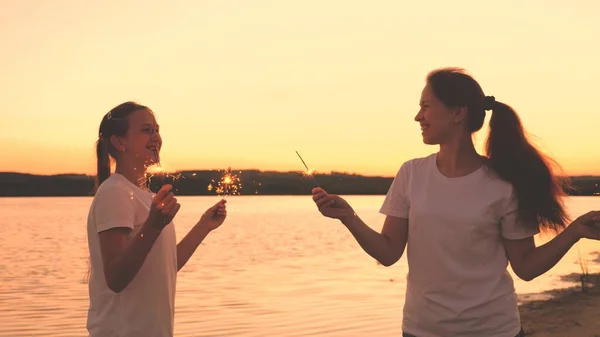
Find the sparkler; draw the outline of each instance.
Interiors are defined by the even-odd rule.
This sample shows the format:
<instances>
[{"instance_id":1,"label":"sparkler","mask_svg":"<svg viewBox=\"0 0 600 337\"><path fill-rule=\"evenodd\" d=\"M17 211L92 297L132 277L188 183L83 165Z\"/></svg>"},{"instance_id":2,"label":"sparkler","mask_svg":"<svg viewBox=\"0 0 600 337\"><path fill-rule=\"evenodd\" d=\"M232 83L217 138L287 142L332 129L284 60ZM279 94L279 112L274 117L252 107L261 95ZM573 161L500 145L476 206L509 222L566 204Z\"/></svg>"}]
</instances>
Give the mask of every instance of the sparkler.
<instances>
[{"instance_id":1,"label":"sparkler","mask_svg":"<svg viewBox=\"0 0 600 337\"><path fill-rule=\"evenodd\" d=\"M212 179L207 188L208 191L212 191L214 189L217 194L224 197L228 195L240 195L242 187L241 179L240 177L241 171L238 172L239 174L232 173L231 167L227 168L229 169L224 170L220 179L217 183Z\"/></svg>"},{"instance_id":2,"label":"sparkler","mask_svg":"<svg viewBox=\"0 0 600 337\"><path fill-rule=\"evenodd\" d=\"M165 184L169 184L174 185L175 191L178 191L174 184L180 179L184 178L183 174L179 172L168 172L160 170L152 173L148 172L146 175L146 180L148 188L154 183L151 181L158 179L160 185Z\"/></svg>"},{"instance_id":3,"label":"sparkler","mask_svg":"<svg viewBox=\"0 0 600 337\"><path fill-rule=\"evenodd\" d=\"M307 171L306 172L304 175L306 176L310 176L314 181L317 187L320 187L316 179L313 174L314 170L310 169L309 168L297 150L296 152L297 154L300 159L305 167Z\"/></svg>"},{"instance_id":4,"label":"sparkler","mask_svg":"<svg viewBox=\"0 0 600 337\"><path fill-rule=\"evenodd\" d=\"M164 165L161 165L158 152L154 149L154 153L156 160L157 167L147 167L146 176L145 175L146 183L146 187L150 189L153 183L153 180L158 180L158 189L164 184L172 184L174 187L174 191L177 192L178 190L175 184L180 179L184 178L183 173L174 171L169 172L169 168Z\"/></svg>"}]
</instances>

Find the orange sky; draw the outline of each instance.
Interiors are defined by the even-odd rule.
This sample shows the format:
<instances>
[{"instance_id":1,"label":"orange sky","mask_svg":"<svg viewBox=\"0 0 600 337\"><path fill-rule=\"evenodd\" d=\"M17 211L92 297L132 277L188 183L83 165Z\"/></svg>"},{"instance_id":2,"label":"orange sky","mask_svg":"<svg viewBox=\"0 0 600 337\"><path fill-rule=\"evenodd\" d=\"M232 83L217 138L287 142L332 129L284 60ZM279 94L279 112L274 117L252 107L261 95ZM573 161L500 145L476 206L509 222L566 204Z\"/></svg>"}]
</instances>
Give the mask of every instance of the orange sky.
<instances>
[{"instance_id":1,"label":"orange sky","mask_svg":"<svg viewBox=\"0 0 600 337\"><path fill-rule=\"evenodd\" d=\"M597 147L600 110L596 101L600 71L599 23L600 3L591 1L477 1L355 1L351 0L257 1L66 1L4 0L0 12L0 75L0 159L0 170L45 174L60 173L94 173L95 161L93 146L101 118L111 107L130 99L149 106L156 112L164 140L162 159L172 169L251 168L266 170L302 170L302 165L294 151L298 150L315 170L393 175L404 160L434 152L436 147L422 145L419 127L413 120L427 71L443 66L463 66L480 81L486 93L517 108L527 129L539 139L543 149L558 159L568 174L600 174L600 152ZM483 133L476 138L481 145Z\"/></svg>"}]
</instances>

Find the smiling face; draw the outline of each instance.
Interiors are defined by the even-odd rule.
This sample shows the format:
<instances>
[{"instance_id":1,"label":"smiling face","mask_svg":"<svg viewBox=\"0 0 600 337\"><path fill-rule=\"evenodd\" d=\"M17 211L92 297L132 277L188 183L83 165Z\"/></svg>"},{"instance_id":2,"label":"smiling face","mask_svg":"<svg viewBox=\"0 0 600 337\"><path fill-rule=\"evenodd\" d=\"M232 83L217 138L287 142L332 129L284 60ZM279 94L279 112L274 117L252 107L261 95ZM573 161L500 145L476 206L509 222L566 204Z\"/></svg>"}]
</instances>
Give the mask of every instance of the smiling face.
<instances>
[{"instance_id":1,"label":"smiling face","mask_svg":"<svg viewBox=\"0 0 600 337\"><path fill-rule=\"evenodd\" d=\"M465 109L449 108L440 100L435 95L430 85L428 83L423 90L421 96L420 105L420 109L418 113L415 117L415 121L419 122L422 132L423 140L425 144L432 145L440 144L449 142L457 133L464 132L462 122L465 116Z\"/></svg>"},{"instance_id":2,"label":"smiling face","mask_svg":"<svg viewBox=\"0 0 600 337\"><path fill-rule=\"evenodd\" d=\"M159 133L159 126L152 111L146 108L137 110L133 112L127 117L128 121L128 127L127 132L124 137L113 136L111 142L120 153L118 160L126 161L136 167L145 168L153 164L157 164L159 160L158 155L162 146L162 139Z\"/></svg>"}]
</instances>

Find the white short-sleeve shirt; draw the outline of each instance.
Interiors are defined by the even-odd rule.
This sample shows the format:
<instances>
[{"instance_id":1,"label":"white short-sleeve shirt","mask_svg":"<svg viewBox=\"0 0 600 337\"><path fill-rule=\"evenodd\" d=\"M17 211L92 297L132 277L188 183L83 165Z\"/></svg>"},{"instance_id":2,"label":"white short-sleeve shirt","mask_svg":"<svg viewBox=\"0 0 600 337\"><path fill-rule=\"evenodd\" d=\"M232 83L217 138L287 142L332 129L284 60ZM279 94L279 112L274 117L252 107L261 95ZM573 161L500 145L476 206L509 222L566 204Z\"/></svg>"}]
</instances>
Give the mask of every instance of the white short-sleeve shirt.
<instances>
[{"instance_id":1,"label":"white short-sleeve shirt","mask_svg":"<svg viewBox=\"0 0 600 337\"><path fill-rule=\"evenodd\" d=\"M148 217L153 194L140 188L119 174L113 174L99 186L90 208L87 227L91 269L89 284L90 307L88 312L87 327L91 337L135 337L139 336L158 337L172 337L174 329L174 303L176 287L177 262L175 230L172 222L165 227L151 249L138 273L123 291L116 293L109 289L105 279L99 241L98 233L112 228L121 227L131 228L131 238L135 235Z\"/></svg>"},{"instance_id":2,"label":"white short-sleeve shirt","mask_svg":"<svg viewBox=\"0 0 600 337\"><path fill-rule=\"evenodd\" d=\"M509 239L524 239L539 233L517 223L517 202L511 184L500 179L487 165L466 176L449 179L438 171L435 153L427 157L410 160L402 165L388 192L380 212L386 215L409 219L407 257L409 268L407 279L406 299L403 314L403 331L421 337L463 336L510 337L517 335L521 328L513 280L507 271L508 261L501 237Z\"/></svg>"}]
</instances>

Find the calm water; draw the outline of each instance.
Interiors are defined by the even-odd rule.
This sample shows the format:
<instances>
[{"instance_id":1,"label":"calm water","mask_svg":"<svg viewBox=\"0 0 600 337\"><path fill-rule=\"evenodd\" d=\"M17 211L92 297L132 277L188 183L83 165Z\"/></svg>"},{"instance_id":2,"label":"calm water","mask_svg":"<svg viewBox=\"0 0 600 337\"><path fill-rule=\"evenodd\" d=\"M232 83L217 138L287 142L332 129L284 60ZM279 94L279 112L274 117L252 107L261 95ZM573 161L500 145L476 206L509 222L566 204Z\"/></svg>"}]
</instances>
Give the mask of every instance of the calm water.
<instances>
[{"instance_id":1,"label":"calm water","mask_svg":"<svg viewBox=\"0 0 600 337\"><path fill-rule=\"evenodd\" d=\"M400 334L406 267L406 257L390 268L381 266L363 252L344 227L334 220L321 217L309 197L291 197L244 196L228 198L229 218L221 228L208 237L178 276L175 336L387 336ZM87 285L84 280L87 264L86 219L91 198L0 198L0 336L88 336L85 327L88 302ZM529 293L570 285L560 281L558 276L579 271L578 250L590 259L590 272L598 272L600 268L595 252L600 250L600 243L583 240L550 272L531 282L515 281L518 293ZM204 210L217 201L217 197L180 197L182 208L176 220L178 239L182 238ZM365 221L379 231L384 217L377 212L384 196L353 196L347 198ZM591 209L600 209L600 198L578 197L570 199L569 208L572 215L577 216Z\"/></svg>"}]
</instances>

